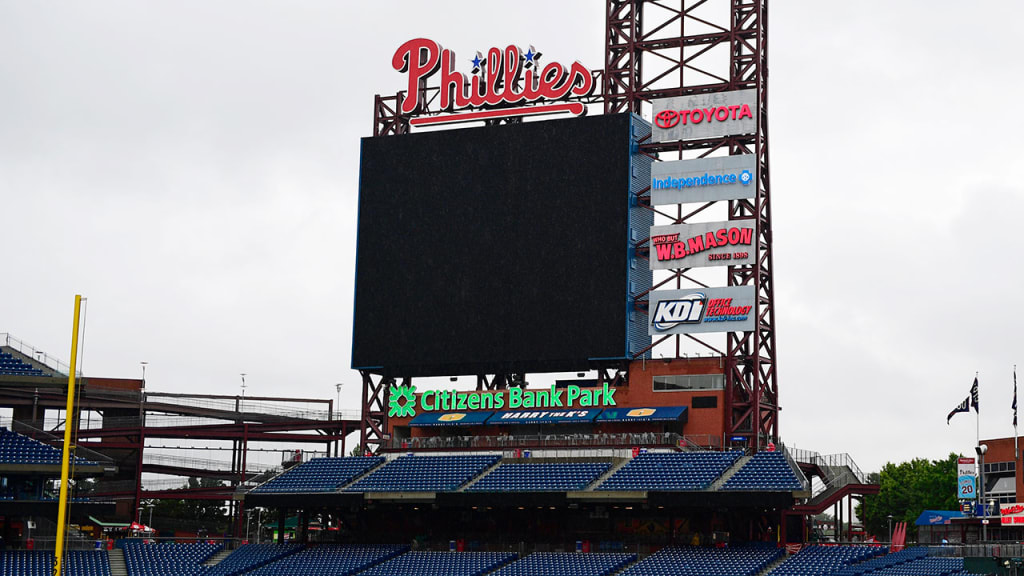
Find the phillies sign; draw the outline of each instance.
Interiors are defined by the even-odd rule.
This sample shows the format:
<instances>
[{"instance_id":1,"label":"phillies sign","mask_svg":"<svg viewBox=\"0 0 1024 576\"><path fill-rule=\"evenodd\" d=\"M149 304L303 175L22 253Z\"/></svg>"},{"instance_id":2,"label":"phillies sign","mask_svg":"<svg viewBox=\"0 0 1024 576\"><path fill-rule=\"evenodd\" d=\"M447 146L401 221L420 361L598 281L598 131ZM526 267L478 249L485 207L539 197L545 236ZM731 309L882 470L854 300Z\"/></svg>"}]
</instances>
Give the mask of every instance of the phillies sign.
<instances>
[{"instance_id":1,"label":"phillies sign","mask_svg":"<svg viewBox=\"0 0 1024 576\"><path fill-rule=\"evenodd\" d=\"M503 49L490 47L486 55L479 53L471 60L472 68L470 73L457 72L455 68L456 58L454 52L429 39L418 38L404 42L392 57L392 67L408 76L406 96L401 104L400 113L413 114L426 98L422 91L428 78L438 75L440 82L440 109L448 111L470 108L492 108L410 119L410 124L416 126L564 112L580 116L586 111L583 103L571 102L525 106L537 102L588 96L594 89L593 73L577 61L567 67L555 61L540 67L541 54L531 47L524 53L518 46L510 45Z\"/></svg>"}]
</instances>

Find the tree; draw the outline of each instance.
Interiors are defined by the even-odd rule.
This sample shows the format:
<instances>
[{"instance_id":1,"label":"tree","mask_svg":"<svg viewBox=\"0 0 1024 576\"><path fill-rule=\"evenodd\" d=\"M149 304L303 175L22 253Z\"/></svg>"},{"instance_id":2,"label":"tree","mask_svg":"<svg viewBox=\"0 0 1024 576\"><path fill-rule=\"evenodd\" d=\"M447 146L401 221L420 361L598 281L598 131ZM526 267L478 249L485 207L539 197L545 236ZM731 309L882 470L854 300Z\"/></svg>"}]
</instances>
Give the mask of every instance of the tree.
<instances>
[{"instance_id":1,"label":"tree","mask_svg":"<svg viewBox=\"0 0 1024 576\"><path fill-rule=\"evenodd\" d=\"M888 537L890 514L893 524L907 522L908 536L916 537L915 521L924 510L958 510L956 469L958 454L951 454L948 458L941 460L916 459L898 464L887 463L874 479L869 473L869 480L876 480L880 487L879 495L866 497L863 511L859 505L856 513L864 520L866 532L882 537Z\"/></svg>"},{"instance_id":2,"label":"tree","mask_svg":"<svg viewBox=\"0 0 1024 576\"><path fill-rule=\"evenodd\" d=\"M215 500L171 499L153 500L154 506L153 512L155 517L172 521L167 525L196 532L199 528L203 528L209 533L217 533L222 532L226 529L228 522L227 512L223 501ZM223 482L217 479L189 477L182 489L191 489L223 486Z\"/></svg>"}]
</instances>

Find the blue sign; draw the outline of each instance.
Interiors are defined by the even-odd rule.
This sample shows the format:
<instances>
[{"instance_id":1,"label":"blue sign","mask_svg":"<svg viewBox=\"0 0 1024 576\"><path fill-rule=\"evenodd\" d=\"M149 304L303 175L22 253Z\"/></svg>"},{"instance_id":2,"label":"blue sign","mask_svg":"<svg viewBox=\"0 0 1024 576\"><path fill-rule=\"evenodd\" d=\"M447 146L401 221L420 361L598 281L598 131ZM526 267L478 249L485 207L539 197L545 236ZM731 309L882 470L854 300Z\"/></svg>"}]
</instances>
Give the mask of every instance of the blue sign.
<instances>
[{"instance_id":1,"label":"blue sign","mask_svg":"<svg viewBox=\"0 0 1024 576\"><path fill-rule=\"evenodd\" d=\"M606 409L597 417L597 421L613 421L618 422L641 421L669 421L686 420L687 406L673 406L671 407L649 407L631 408L625 407L610 409Z\"/></svg>"},{"instance_id":2,"label":"blue sign","mask_svg":"<svg viewBox=\"0 0 1024 576\"><path fill-rule=\"evenodd\" d=\"M977 495L976 492L976 478L972 475L961 475L958 479L958 492L957 499L975 499Z\"/></svg>"},{"instance_id":3,"label":"blue sign","mask_svg":"<svg viewBox=\"0 0 1024 576\"><path fill-rule=\"evenodd\" d=\"M412 427L461 426L470 425L482 425L494 413L490 411L474 411L472 412L454 412L440 413L432 412L422 413L414 417L408 424Z\"/></svg>"},{"instance_id":4,"label":"blue sign","mask_svg":"<svg viewBox=\"0 0 1024 576\"><path fill-rule=\"evenodd\" d=\"M487 425L503 425L526 424L585 422L592 422L601 410L595 409L581 409L579 410L550 410L544 411L532 410L498 411L488 420Z\"/></svg>"}]
</instances>

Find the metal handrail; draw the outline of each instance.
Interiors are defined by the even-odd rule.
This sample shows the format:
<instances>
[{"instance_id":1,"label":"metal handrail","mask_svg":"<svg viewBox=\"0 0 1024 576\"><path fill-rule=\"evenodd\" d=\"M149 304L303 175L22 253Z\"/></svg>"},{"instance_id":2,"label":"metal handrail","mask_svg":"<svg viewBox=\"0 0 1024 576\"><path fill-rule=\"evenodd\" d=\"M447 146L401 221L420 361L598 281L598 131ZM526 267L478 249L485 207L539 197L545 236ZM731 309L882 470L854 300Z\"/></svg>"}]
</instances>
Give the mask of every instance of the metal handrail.
<instances>
[{"instance_id":1,"label":"metal handrail","mask_svg":"<svg viewBox=\"0 0 1024 576\"><path fill-rule=\"evenodd\" d=\"M63 446L64 439L49 432L42 430L23 421L11 419L0 418L0 425L6 424L9 429L59 449ZM76 445L74 448L74 455L89 460L105 465L114 466L114 460L101 453Z\"/></svg>"},{"instance_id":2,"label":"metal handrail","mask_svg":"<svg viewBox=\"0 0 1024 576\"><path fill-rule=\"evenodd\" d=\"M387 448L396 449L494 449L517 448L529 449L579 447L609 447L638 446L698 448L704 450L721 450L720 437L713 435L684 436L674 433L618 433L616 434L555 434L516 436L461 436L398 438L392 438Z\"/></svg>"},{"instance_id":3,"label":"metal handrail","mask_svg":"<svg viewBox=\"0 0 1024 576\"><path fill-rule=\"evenodd\" d=\"M39 350L27 343L15 337L8 333L0 333L0 341L3 345L15 350L21 354L45 365L61 375L67 376L70 372L70 367L59 359L49 354ZM82 376L82 372L79 370L75 371L80 378Z\"/></svg>"}]
</instances>

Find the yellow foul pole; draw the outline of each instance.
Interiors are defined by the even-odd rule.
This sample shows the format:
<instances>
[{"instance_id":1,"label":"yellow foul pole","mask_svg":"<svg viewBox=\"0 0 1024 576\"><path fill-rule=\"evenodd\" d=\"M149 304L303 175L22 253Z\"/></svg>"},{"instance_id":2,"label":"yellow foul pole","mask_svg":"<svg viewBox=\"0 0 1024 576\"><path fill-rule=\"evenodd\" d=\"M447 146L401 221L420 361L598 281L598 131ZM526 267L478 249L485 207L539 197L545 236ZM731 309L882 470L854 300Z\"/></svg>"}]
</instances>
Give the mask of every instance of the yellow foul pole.
<instances>
[{"instance_id":1,"label":"yellow foul pole","mask_svg":"<svg viewBox=\"0 0 1024 576\"><path fill-rule=\"evenodd\" d=\"M82 295L75 295L75 301L71 353L65 419L65 426L61 470L61 477L56 542L55 576L61 576L64 543L65 537L69 480L69 466L74 403L74 396L76 376L80 312Z\"/></svg>"}]
</instances>

